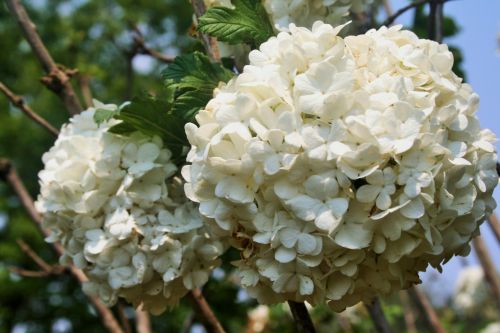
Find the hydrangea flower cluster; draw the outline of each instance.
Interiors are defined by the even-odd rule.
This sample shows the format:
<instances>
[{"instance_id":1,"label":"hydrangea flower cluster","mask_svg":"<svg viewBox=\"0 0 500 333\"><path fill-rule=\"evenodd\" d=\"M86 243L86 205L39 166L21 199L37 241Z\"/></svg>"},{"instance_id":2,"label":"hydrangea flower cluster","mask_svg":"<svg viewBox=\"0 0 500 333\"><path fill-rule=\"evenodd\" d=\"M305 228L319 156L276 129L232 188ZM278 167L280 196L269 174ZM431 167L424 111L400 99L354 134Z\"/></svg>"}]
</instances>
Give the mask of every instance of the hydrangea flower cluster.
<instances>
[{"instance_id":1,"label":"hydrangea flower cluster","mask_svg":"<svg viewBox=\"0 0 500 333\"><path fill-rule=\"evenodd\" d=\"M484 278L484 273L482 268L478 266L466 267L461 271L456 283L453 298L453 304L456 309L462 313L473 314L488 300L489 292L488 286L486 284Z\"/></svg>"},{"instance_id":2,"label":"hydrangea flower cluster","mask_svg":"<svg viewBox=\"0 0 500 333\"><path fill-rule=\"evenodd\" d=\"M333 25L337 25L341 23L349 13L363 13L374 0L281 0L261 0L271 20L272 24L279 29L286 28L292 23L299 26L310 27L315 21L320 20ZM232 6L231 0L205 0L205 4L208 8L217 6L228 7Z\"/></svg>"},{"instance_id":3,"label":"hydrangea flower cluster","mask_svg":"<svg viewBox=\"0 0 500 333\"><path fill-rule=\"evenodd\" d=\"M147 137L139 133L124 137L109 133L108 129L119 121L113 119L99 126L92 120L96 109L92 108L72 118L69 124L64 126L55 144L42 158L46 168L39 173L41 192L35 207L43 214L43 225L51 231L50 241L60 241L65 251L61 259L62 263L72 263L85 272L90 280L83 287L87 293L96 294L108 305L114 304L119 296L136 305L143 303L144 308L154 313L159 313L172 306L191 289L202 286L207 280L212 269L219 265L219 256L223 250L222 243L210 236L196 207L185 199L181 178L173 176L178 168L171 162L171 152L163 146L161 139ZM115 105L97 105L96 108L116 109Z\"/></svg>"},{"instance_id":4,"label":"hydrangea flower cluster","mask_svg":"<svg viewBox=\"0 0 500 333\"><path fill-rule=\"evenodd\" d=\"M478 234L478 226L496 205L491 193L498 182L496 167L495 136L490 130L482 130L475 115L478 105L478 96L452 72L453 57L446 46L432 41L418 39L416 35L397 26L370 31L365 34L340 38L337 33L342 30L317 21L310 30L290 25L289 31L272 38L250 53L250 63L241 74L215 92L215 96L197 116L198 125L186 124L186 131L192 147L187 160L193 164L183 168L186 196L200 204L200 212L224 230L234 246L241 250L242 259L236 264L240 269L241 284L263 304L288 300L305 301L315 304L325 302L338 311L362 301L369 301L375 294L384 295L419 282L418 272L430 265L438 267L454 255L468 253L470 238Z\"/></svg>"}]
</instances>

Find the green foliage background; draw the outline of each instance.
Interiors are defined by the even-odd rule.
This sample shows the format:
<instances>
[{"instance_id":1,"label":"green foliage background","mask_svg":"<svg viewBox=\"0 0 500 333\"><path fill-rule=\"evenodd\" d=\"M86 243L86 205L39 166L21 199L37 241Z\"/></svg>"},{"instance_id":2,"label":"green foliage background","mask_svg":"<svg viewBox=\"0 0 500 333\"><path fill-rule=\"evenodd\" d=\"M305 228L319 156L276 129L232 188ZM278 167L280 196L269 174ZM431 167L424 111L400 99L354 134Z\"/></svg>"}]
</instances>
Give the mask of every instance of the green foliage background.
<instances>
[{"instance_id":1,"label":"green foliage background","mask_svg":"<svg viewBox=\"0 0 500 333\"><path fill-rule=\"evenodd\" d=\"M152 60L150 72L137 72L131 64L132 26L137 25L144 34L147 45L168 54L176 54L201 49L201 44L190 36L192 10L188 1L180 0L149 1L145 0L30 0L23 1L39 32L56 61L70 68L78 68L81 73L90 77L93 97L105 103L121 103L145 92L153 95L160 94L163 83L160 74L165 65ZM72 332L101 332L103 329L92 308L88 305L79 285L68 274L39 278L24 278L9 271L9 267L14 266L34 270L38 269L16 244L17 238L25 241L50 263L57 263L56 257L22 209L18 200L7 186L0 182L0 333L11 332L14 327L25 327L27 332L51 332L55 323L61 318L71 321ZM58 128L69 117L59 99L38 82L43 72L3 1L0 5L0 80L24 97L31 107ZM29 120L1 95L0 100L0 156L11 159L34 198L38 192L37 173L42 167L41 156L52 144L54 139L43 129ZM205 288L206 296L229 332L242 332L246 326L246 312L257 305L245 297L232 282L231 269L228 264ZM153 319L154 332L179 332L192 313L188 303L183 302L175 310ZM448 309L443 309L443 319L450 332L472 332L485 325L487 318L480 316L471 323L458 317ZM271 320L266 332L293 332L293 326L285 306L271 306ZM328 309L319 307L312 312L319 332L341 332L338 321ZM397 295L385 301L386 312L396 332L404 332L403 314ZM413 30L423 37L426 33L426 13L417 10ZM353 326L354 332L369 332L374 330L366 314L361 312L362 320ZM459 28L450 17L445 22L445 36L455 35ZM454 49L458 63L455 71L460 72L460 50ZM180 86L182 95L190 92L189 86ZM126 313L133 318L133 309L125 306ZM77 80L73 79L74 85L79 93Z\"/></svg>"}]
</instances>

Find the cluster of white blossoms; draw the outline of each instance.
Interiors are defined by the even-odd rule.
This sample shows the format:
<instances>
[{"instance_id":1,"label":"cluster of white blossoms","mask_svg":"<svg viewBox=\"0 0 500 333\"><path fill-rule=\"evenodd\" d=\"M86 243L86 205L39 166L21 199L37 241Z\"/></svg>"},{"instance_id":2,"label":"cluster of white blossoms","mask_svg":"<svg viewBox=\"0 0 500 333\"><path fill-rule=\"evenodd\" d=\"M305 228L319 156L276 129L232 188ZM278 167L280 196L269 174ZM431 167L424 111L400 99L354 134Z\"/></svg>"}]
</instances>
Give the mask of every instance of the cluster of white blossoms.
<instances>
[{"instance_id":1,"label":"cluster of white blossoms","mask_svg":"<svg viewBox=\"0 0 500 333\"><path fill-rule=\"evenodd\" d=\"M374 0L262 0L262 3L268 14L272 24L279 29L287 28L292 22L298 26L311 27L315 21L320 20L333 25L337 25L344 22L350 13L361 13L367 10L369 6ZM232 6L231 0L205 0L205 4L208 8L217 6L228 7Z\"/></svg>"},{"instance_id":2,"label":"cluster of white blossoms","mask_svg":"<svg viewBox=\"0 0 500 333\"><path fill-rule=\"evenodd\" d=\"M489 298L489 289L485 282L484 273L482 268L478 266L466 267L461 271L456 283L453 298L453 307L462 313L471 314L479 310Z\"/></svg>"},{"instance_id":3,"label":"cluster of white blossoms","mask_svg":"<svg viewBox=\"0 0 500 333\"><path fill-rule=\"evenodd\" d=\"M224 249L222 243L210 236L196 207L185 199L181 178L175 176L177 168L171 161L171 152L163 146L161 139L147 137L137 132L129 137L118 136L108 132L109 128L119 121L113 119L99 126L92 120L96 109L92 108L72 118L69 124L64 126L55 144L42 158L46 168L39 173L41 191L36 206L43 217L43 225L52 232L49 241L59 241L64 249L61 263L71 263L83 270L90 280L83 287L87 293L96 294L108 305L114 304L119 296L137 306L142 303L144 308L154 313L159 313L172 306L191 289L202 286L207 280L212 269L219 265L219 257ZM115 105L99 105L95 108L117 109Z\"/></svg>"},{"instance_id":4,"label":"cluster of white blossoms","mask_svg":"<svg viewBox=\"0 0 500 333\"><path fill-rule=\"evenodd\" d=\"M342 30L317 21L310 30L290 25L289 30L271 38L250 54L250 63L241 74L217 90L214 97L196 117L198 124L186 124L186 131L192 147L187 160L193 164L183 167L186 195L200 205L200 212L224 230L234 246L241 250L242 259L235 265L240 268L241 284L262 303L272 303L286 300L305 301L315 304L326 302L336 311L374 296L405 288L419 282L418 272L425 270L428 264L438 267L454 255L468 253L470 238L478 234L478 226L496 205L491 193L498 182L496 167L495 136L490 130L482 130L475 115L478 105L478 96L452 72L453 57L446 46L432 41L418 39L416 35L397 26L370 31L365 34L340 38L337 33Z\"/></svg>"}]
</instances>

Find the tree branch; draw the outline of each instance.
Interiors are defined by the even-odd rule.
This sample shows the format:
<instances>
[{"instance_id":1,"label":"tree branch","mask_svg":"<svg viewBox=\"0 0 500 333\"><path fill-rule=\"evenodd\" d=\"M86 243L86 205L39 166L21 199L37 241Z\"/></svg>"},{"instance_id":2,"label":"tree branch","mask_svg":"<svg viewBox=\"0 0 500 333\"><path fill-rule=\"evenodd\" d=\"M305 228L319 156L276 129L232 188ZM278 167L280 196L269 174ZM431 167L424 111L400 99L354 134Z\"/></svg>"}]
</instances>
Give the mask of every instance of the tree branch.
<instances>
[{"instance_id":1,"label":"tree branch","mask_svg":"<svg viewBox=\"0 0 500 333\"><path fill-rule=\"evenodd\" d=\"M414 304L416 304L420 311L428 327L430 328L431 332L438 333L446 333L445 328L440 324L439 318L428 299L425 294L421 291L415 286L407 290L408 294L412 300Z\"/></svg>"},{"instance_id":2,"label":"tree branch","mask_svg":"<svg viewBox=\"0 0 500 333\"><path fill-rule=\"evenodd\" d=\"M46 120L33 111L24 101L22 97L15 94L4 84L0 80L0 91L10 100L12 104L24 113L31 119L43 127L48 131L54 136L57 137L60 132L54 127Z\"/></svg>"},{"instance_id":3,"label":"tree branch","mask_svg":"<svg viewBox=\"0 0 500 333\"><path fill-rule=\"evenodd\" d=\"M5 159L0 159L0 180L4 181L10 185L15 193L19 198L23 206L30 217L36 224L45 237L49 236L50 232L42 227L42 218L35 208L33 200L24 185L10 161ZM103 304L97 296L88 296L91 302L100 316L103 324L108 330L111 333L124 333L110 309ZM88 280L84 273L79 269L70 264L69 269L71 273L81 284ZM52 246L56 252L60 255L63 253L63 247L58 243L53 243Z\"/></svg>"},{"instance_id":4,"label":"tree branch","mask_svg":"<svg viewBox=\"0 0 500 333\"><path fill-rule=\"evenodd\" d=\"M93 101L92 92L90 88L90 77L87 75L78 75L78 83L86 108L93 107Z\"/></svg>"},{"instance_id":5,"label":"tree branch","mask_svg":"<svg viewBox=\"0 0 500 333\"><path fill-rule=\"evenodd\" d=\"M6 0L6 3L11 13L15 18L23 32L26 39L30 45L33 52L38 59L47 75L41 79L43 83L60 97L70 114L74 115L82 111L82 107L70 82L70 76L74 74L75 70L68 70L57 65L51 56L37 32L36 27L29 17L25 9L19 0Z\"/></svg>"},{"instance_id":6,"label":"tree branch","mask_svg":"<svg viewBox=\"0 0 500 333\"><path fill-rule=\"evenodd\" d=\"M292 315L294 319L297 330L297 332L304 333L315 333L316 331L310 316L306 307L304 303L300 302L288 301L288 304L290 308Z\"/></svg>"},{"instance_id":7,"label":"tree branch","mask_svg":"<svg viewBox=\"0 0 500 333\"><path fill-rule=\"evenodd\" d=\"M473 239L473 246L476 254L482 266L485 276L485 278L489 285L491 291L493 295L498 308L500 309L500 283L496 269L492 259L489 254L487 247L484 241L481 236L478 236Z\"/></svg>"},{"instance_id":8,"label":"tree branch","mask_svg":"<svg viewBox=\"0 0 500 333\"><path fill-rule=\"evenodd\" d=\"M400 16L409 10L417 7L424 4L428 3L432 1L437 1L435 0L419 0L411 3L399 9L392 15L387 18L381 25L382 26L388 26L394 23L395 20ZM438 3L442 4L449 1L453 1L451 0L437 0Z\"/></svg>"},{"instance_id":9,"label":"tree branch","mask_svg":"<svg viewBox=\"0 0 500 333\"><path fill-rule=\"evenodd\" d=\"M209 56L212 60L216 62L220 62L220 53L217 44L217 40L209 35L198 32L198 35L204 45L207 52ZM203 0L191 0L192 5L196 18L196 26L197 24L197 19L203 15L206 11L206 7Z\"/></svg>"},{"instance_id":10,"label":"tree branch","mask_svg":"<svg viewBox=\"0 0 500 333\"><path fill-rule=\"evenodd\" d=\"M364 303L371 317L375 327L376 331L380 333L392 333L392 329L391 329L387 320L384 314L380 301L378 297L377 297L369 304Z\"/></svg>"},{"instance_id":11,"label":"tree branch","mask_svg":"<svg viewBox=\"0 0 500 333\"><path fill-rule=\"evenodd\" d=\"M141 307L137 308L136 311L136 329L137 333L150 333L152 332L150 319L149 313L143 310L141 305Z\"/></svg>"},{"instance_id":12,"label":"tree branch","mask_svg":"<svg viewBox=\"0 0 500 333\"><path fill-rule=\"evenodd\" d=\"M407 333L418 333L415 323L415 316L411 307L408 292L402 289L399 293L400 301L401 301L404 312L404 317L407 330Z\"/></svg>"},{"instance_id":13,"label":"tree branch","mask_svg":"<svg viewBox=\"0 0 500 333\"><path fill-rule=\"evenodd\" d=\"M138 27L135 24L133 27L133 39L136 46L137 53L140 54L148 55L156 59L161 62L170 63L174 61L175 57L166 55L154 49L150 48L146 46L144 37L142 33Z\"/></svg>"},{"instance_id":14,"label":"tree branch","mask_svg":"<svg viewBox=\"0 0 500 333\"><path fill-rule=\"evenodd\" d=\"M499 241L500 243L500 223L496 214L492 213L488 218L488 223L491 229L495 235L498 243Z\"/></svg>"},{"instance_id":15,"label":"tree branch","mask_svg":"<svg viewBox=\"0 0 500 333\"><path fill-rule=\"evenodd\" d=\"M210 306L204 297L200 289L193 289L188 295L188 297L193 306L198 317L202 322L209 333L225 333L225 331L210 307Z\"/></svg>"},{"instance_id":16,"label":"tree branch","mask_svg":"<svg viewBox=\"0 0 500 333\"><path fill-rule=\"evenodd\" d=\"M429 2L430 7L429 16L429 25L428 38L437 42L440 43L442 42L442 35L443 13L443 1L439 0L433 0Z\"/></svg>"}]
</instances>

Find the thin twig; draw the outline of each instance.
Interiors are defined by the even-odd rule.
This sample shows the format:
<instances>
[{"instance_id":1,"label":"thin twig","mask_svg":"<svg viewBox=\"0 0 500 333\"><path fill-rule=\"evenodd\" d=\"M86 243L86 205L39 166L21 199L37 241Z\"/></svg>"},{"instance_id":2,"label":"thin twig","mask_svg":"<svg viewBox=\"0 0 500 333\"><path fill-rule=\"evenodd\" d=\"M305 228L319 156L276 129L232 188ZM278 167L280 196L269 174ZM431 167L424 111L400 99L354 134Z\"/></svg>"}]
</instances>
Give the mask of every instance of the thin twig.
<instances>
[{"instance_id":1,"label":"thin twig","mask_svg":"<svg viewBox=\"0 0 500 333\"><path fill-rule=\"evenodd\" d=\"M83 99L87 108L92 107L93 107L93 101L92 92L90 86L90 78L88 75L84 75L80 74L79 76L78 74L78 82Z\"/></svg>"},{"instance_id":2,"label":"thin twig","mask_svg":"<svg viewBox=\"0 0 500 333\"><path fill-rule=\"evenodd\" d=\"M392 6L390 2L390 0L383 0L383 3L384 9L388 17L390 17L394 15L394 12Z\"/></svg>"},{"instance_id":3,"label":"thin twig","mask_svg":"<svg viewBox=\"0 0 500 333\"><path fill-rule=\"evenodd\" d=\"M385 20L381 25L382 26L388 26L394 23L395 20L400 16L409 10L410 10L419 6L430 2L435 0L419 0L411 3L399 9L392 15ZM438 0L439 3L444 3L453 0Z\"/></svg>"},{"instance_id":4,"label":"thin twig","mask_svg":"<svg viewBox=\"0 0 500 333\"><path fill-rule=\"evenodd\" d=\"M133 27L133 39L136 45L137 49L137 53L140 54L148 55L162 62L166 63L170 63L174 61L175 57L166 55L154 49L147 47L145 41L144 37L142 33L138 27L135 24Z\"/></svg>"},{"instance_id":5,"label":"thin twig","mask_svg":"<svg viewBox=\"0 0 500 333\"><path fill-rule=\"evenodd\" d=\"M198 35L204 45L207 52L210 57L213 61L220 62L220 53L217 44L217 40L209 35L198 32ZM193 9L196 17L196 25L197 23L197 19L203 15L206 11L206 7L204 1L205 0L191 0Z\"/></svg>"},{"instance_id":6,"label":"thin twig","mask_svg":"<svg viewBox=\"0 0 500 333\"><path fill-rule=\"evenodd\" d=\"M485 276L485 278L490 287L492 293L496 303L500 310L500 283L496 269L492 259L488 252L487 246L481 236L478 236L473 239L473 246L476 254L482 266Z\"/></svg>"},{"instance_id":7,"label":"thin twig","mask_svg":"<svg viewBox=\"0 0 500 333\"><path fill-rule=\"evenodd\" d=\"M433 308L430 302L425 294L415 286L415 287L408 289L408 294L412 300L414 304L418 307L425 321L431 332L438 333L446 333L445 329L440 322L437 314Z\"/></svg>"},{"instance_id":8,"label":"thin twig","mask_svg":"<svg viewBox=\"0 0 500 333\"><path fill-rule=\"evenodd\" d=\"M10 100L12 104L24 113L31 119L43 127L53 135L57 138L59 131L54 127L46 120L32 110L24 101L22 97L15 94L4 84L0 80L0 91Z\"/></svg>"},{"instance_id":9,"label":"thin twig","mask_svg":"<svg viewBox=\"0 0 500 333\"><path fill-rule=\"evenodd\" d=\"M192 311L188 313L183 322L180 333L186 333L190 332L190 330L193 324L194 318L194 311L193 313Z\"/></svg>"},{"instance_id":10,"label":"thin twig","mask_svg":"<svg viewBox=\"0 0 500 333\"><path fill-rule=\"evenodd\" d=\"M191 291L188 295L189 299L193 306L200 321L202 322L209 333L225 333L225 331L210 307L210 306L204 297L200 289L196 289Z\"/></svg>"},{"instance_id":11,"label":"thin twig","mask_svg":"<svg viewBox=\"0 0 500 333\"><path fill-rule=\"evenodd\" d=\"M488 218L488 223L491 229L495 235L498 243L499 241L500 243L500 222L499 222L497 217L496 214L492 213Z\"/></svg>"},{"instance_id":12,"label":"thin twig","mask_svg":"<svg viewBox=\"0 0 500 333\"><path fill-rule=\"evenodd\" d=\"M404 311L404 318L406 326L407 332L408 333L416 333L418 332L416 328L415 321L415 316L411 307L408 292L402 289L399 293L400 300Z\"/></svg>"},{"instance_id":13,"label":"thin twig","mask_svg":"<svg viewBox=\"0 0 500 333\"><path fill-rule=\"evenodd\" d=\"M141 307L136 309L136 329L137 333L152 333L150 317L149 313L143 310L142 305Z\"/></svg>"},{"instance_id":14,"label":"thin twig","mask_svg":"<svg viewBox=\"0 0 500 333\"><path fill-rule=\"evenodd\" d=\"M392 329L391 329L387 320L385 316L379 299L376 296L371 303L365 305L371 317L375 327L376 331L380 333L392 333Z\"/></svg>"},{"instance_id":15,"label":"thin twig","mask_svg":"<svg viewBox=\"0 0 500 333\"><path fill-rule=\"evenodd\" d=\"M26 39L30 45L33 52L38 59L48 76L43 77L42 81L45 85L59 96L70 114L77 114L83 110L77 96L70 82L70 76L76 72L73 70L67 70L56 64L44 44L37 32L36 27L29 17L25 9L19 0L6 0L6 3L11 13L15 18L21 28Z\"/></svg>"},{"instance_id":16,"label":"thin twig","mask_svg":"<svg viewBox=\"0 0 500 333\"><path fill-rule=\"evenodd\" d=\"M353 333L353 329L350 322L348 317L340 313L339 312L336 316L337 321L343 333Z\"/></svg>"},{"instance_id":17,"label":"thin twig","mask_svg":"<svg viewBox=\"0 0 500 333\"><path fill-rule=\"evenodd\" d=\"M288 301L288 304L290 308L292 315L294 319L297 330L297 332L304 333L315 333L316 331L310 316L306 307L304 303L300 302Z\"/></svg>"},{"instance_id":18,"label":"thin twig","mask_svg":"<svg viewBox=\"0 0 500 333\"><path fill-rule=\"evenodd\" d=\"M126 313L125 308L124 302L121 300L119 300L117 306L118 313L120 320L121 323L124 330L124 333L132 333L132 330L129 319Z\"/></svg>"},{"instance_id":19,"label":"thin twig","mask_svg":"<svg viewBox=\"0 0 500 333\"><path fill-rule=\"evenodd\" d=\"M20 200L24 208L32 220L36 223L42 234L46 237L50 235L49 231L42 227L42 218L35 208L33 200L27 190L10 161L5 159L0 159L0 180L2 180L9 184ZM124 333L110 309L103 304L97 296L88 296L91 302L100 316L103 324L110 333ZM72 275L82 284L88 280L84 273L79 269L70 264L69 269ZM63 249L59 243L53 243L51 244L57 254L62 255Z\"/></svg>"}]
</instances>

